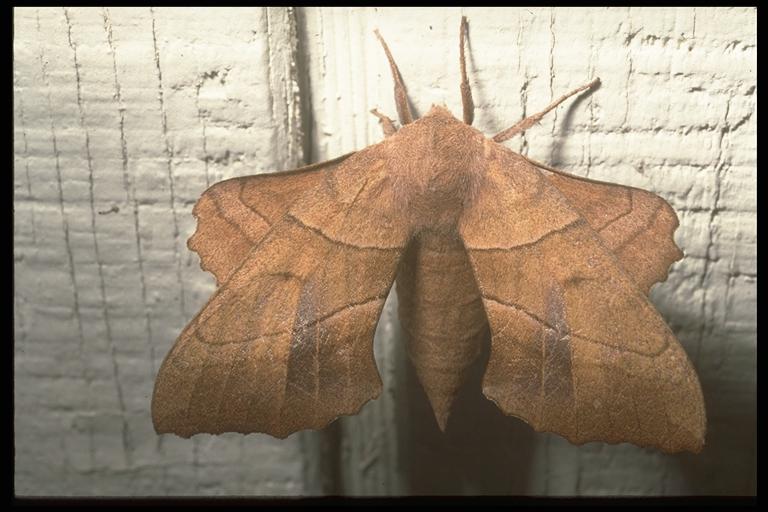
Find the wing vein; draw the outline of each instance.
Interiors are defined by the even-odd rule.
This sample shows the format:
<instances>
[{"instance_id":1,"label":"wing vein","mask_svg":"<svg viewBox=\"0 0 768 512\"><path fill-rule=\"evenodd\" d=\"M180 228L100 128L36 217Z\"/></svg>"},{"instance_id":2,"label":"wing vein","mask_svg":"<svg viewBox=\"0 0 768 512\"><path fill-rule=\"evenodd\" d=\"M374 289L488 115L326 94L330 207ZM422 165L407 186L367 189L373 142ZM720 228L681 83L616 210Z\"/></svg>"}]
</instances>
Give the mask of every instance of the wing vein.
<instances>
[{"instance_id":1,"label":"wing vein","mask_svg":"<svg viewBox=\"0 0 768 512\"><path fill-rule=\"evenodd\" d=\"M506 247L468 247L468 249L474 252L501 252L503 253L515 249L515 250L534 246L553 235L565 232L570 229L587 224L585 220L580 216L556 229L553 229L541 235L536 239L526 242Z\"/></svg>"},{"instance_id":2,"label":"wing vein","mask_svg":"<svg viewBox=\"0 0 768 512\"><path fill-rule=\"evenodd\" d=\"M338 314L342 313L346 310L364 306L374 301L386 299L387 294L372 297L353 303L346 304L318 318L313 319L307 323L301 324L301 328L311 327L319 323L324 322ZM253 337L249 337L221 342L213 342L207 341L200 336L196 336L201 344L213 346L220 346L239 343L245 343L254 342L261 339L266 338L289 334L293 333L293 326L289 329L282 329L274 332L263 334Z\"/></svg>"},{"instance_id":3,"label":"wing vein","mask_svg":"<svg viewBox=\"0 0 768 512\"><path fill-rule=\"evenodd\" d=\"M394 252L402 250L403 246L385 247L371 245L367 246L354 244L337 239L330 236L318 228L311 226L307 224L297 217L290 213L286 215L298 225L319 235L328 241L334 244L357 250L374 250L390 252Z\"/></svg>"},{"instance_id":4,"label":"wing vein","mask_svg":"<svg viewBox=\"0 0 768 512\"><path fill-rule=\"evenodd\" d=\"M618 351L629 352L639 356L652 358L656 357L666 351L669 346L669 341L666 339L664 344L658 351L645 353L625 347L616 346L601 340L578 334L571 332L571 336L585 341L591 343L600 345ZM531 312L521 305L513 302L505 301L495 297L484 295L484 299L494 302L504 307L516 309L543 326L545 328L557 332L557 329L539 316Z\"/></svg>"}]
</instances>

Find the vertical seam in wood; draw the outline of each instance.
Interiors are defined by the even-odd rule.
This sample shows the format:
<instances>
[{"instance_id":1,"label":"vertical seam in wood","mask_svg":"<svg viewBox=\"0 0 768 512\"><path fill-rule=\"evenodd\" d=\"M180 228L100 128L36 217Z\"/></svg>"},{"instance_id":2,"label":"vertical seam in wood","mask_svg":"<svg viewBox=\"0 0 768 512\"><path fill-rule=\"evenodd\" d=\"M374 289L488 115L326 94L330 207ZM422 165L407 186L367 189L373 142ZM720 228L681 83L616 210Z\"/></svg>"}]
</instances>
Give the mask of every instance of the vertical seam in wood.
<instances>
[{"instance_id":1,"label":"vertical seam in wood","mask_svg":"<svg viewBox=\"0 0 768 512\"><path fill-rule=\"evenodd\" d=\"M554 54L556 41L556 37L554 28L555 22L555 12L554 7L550 7L550 20L549 27L551 42L549 52L549 62L550 74L549 79L550 99L555 100L554 85L555 72L554 69ZM552 116L552 120L550 137L553 143L551 147L550 156L550 161L554 160L554 149L557 142L555 141L556 137L557 113L556 109Z\"/></svg>"},{"instance_id":2,"label":"vertical seam in wood","mask_svg":"<svg viewBox=\"0 0 768 512\"><path fill-rule=\"evenodd\" d=\"M162 73L160 61L159 48L157 42L155 13L154 8L150 7L152 37L154 53L154 60L157 73L158 87L158 97L160 106L162 127L162 135L169 183L170 203L172 214L172 220L174 236L174 253L177 270L177 283L179 288L180 300L180 306L182 317L186 317L185 292L184 282L182 278L181 261L181 257L178 246L179 235L178 216L176 211L175 188L175 182L173 172L173 149L168 136L167 127L167 116L164 98Z\"/></svg>"},{"instance_id":3,"label":"vertical seam in wood","mask_svg":"<svg viewBox=\"0 0 768 512\"><path fill-rule=\"evenodd\" d=\"M76 322L79 338L79 350L81 357L84 345L84 335L80 310L79 298L75 268L69 233L69 225L64 205L64 200L59 151L57 141L50 82L48 74L42 36L40 28L39 9L36 13L37 31L40 42L40 49L39 58L41 66L41 76L46 88L46 92L50 122L50 126L56 173L59 204L59 210L61 215L69 270L70 280L72 287Z\"/></svg>"},{"instance_id":4,"label":"vertical seam in wood","mask_svg":"<svg viewBox=\"0 0 768 512\"><path fill-rule=\"evenodd\" d=\"M29 154L24 107L22 88L19 84L17 78L16 73L14 73L14 85L16 90L14 90L14 97L18 98L19 116L23 147L23 155L26 185L27 199L29 203L31 219L31 228L32 242L33 246L37 244L35 213L35 209L29 172Z\"/></svg>"},{"instance_id":5,"label":"vertical seam in wood","mask_svg":"<svg viewBox=\"0 0 768 512\"><path fill-rule=\"evenodd\" d=\"M527 102L528 96L527 91L530 81L529 71L527 61L523 69L524 79L520 89L520 100L522 112L521 120L527 118ZM520 69L521 63L523 34L525 29L522 18L518 18L518 35L516 40L518 56L518 72ZM526 130L521 133L520 153L526 155L528 151L528 144Z\"/></svg>"},{"instance_id":6,"label":"vertical seam in wood","mask_svg":"<svg viewBox=\"0 0 768 512\"><path fill-rule=\"evenodd\" d=\"M306 25L307 24L303 6L288 11L288 21L293 24L293 37L291 42L292 62L290 73L290 83L295 86L293 100L299 106L293 119L298 129L288 134L291 139L301 140L292 151L300 153L289 157L307 164L312 162L312 139L313 97L311 93L311 80L309 58L309 47L311 43L311 36ZM327 495L343 495L340 458L340 450L341 422L336 421L318 433L303 433L299 441L310 450L302 450L304 481L320 476L319 491Z\"/></svg>"},{"instance_id":7,"label":"vertical seam in wood","mask_svg":"<svg viewBox=\"0 0 768 512\"><path fill-rule=\"evenodd\" d=\"M195 97L194 101L198 120L201 126L202 136L202 147L206 185L206 189L211 186L210 179L209 162L210 158L207 149L207 135L206 130L207 122L200 106L200 90L204 81L202 77L198 77L198 81L195 88Z\"/></svg>"},{"instance_id":8,"label":"vertical seam in wood","mask_svg":"<svg viewBox=\"0 0 768 512\"><path fill-rule=\"evenodd\" d=\"M311 42L307 33L306 20L301 7L297 7L293 12L292 21L296 27L295 65L293 70L296 77L296 95L298 99L298 136L301 140L300 148L301 152L300 162L305 165L311 163L313 158L312 149L313 128L312 124L313 114L313 97L311 91L311 79L307 55L309 46Z\"/></svg>"},{"instance_id":9,"label":"vertical seam in wood","mask_svg":"<svg viewBox=\"0 0 768 512\"><path fill-rule=\"evenodd\" d=\"M94 174L93 159L90 144L90 136L85 117L85 109L82 98L82 81L80 73L76 46L72 38L72 23L67 8L62 8L67 27L67 35L68 43L72 51L76 82L76 95L80 126L84 133L86 158L88 172L89 194L89 202L91 218L91 231L94 248L94 252L99 280L99 286L107 343L110 351L112 367L112 375L115 385L118 402L121 412L123 450L127 465L131 467L131 447L126 416L126 411L124 395L120 380L119 369L116 356L116 349L112 335L110 321L109 310L106 295L106 289L103 271L103 264L100 253L96 228L96 215L94 191Z\"/></svg>"},{"instance_id":10,"label":"vertical seam in wood","mask_svg":"<svg viewBox=\"0 0 768 512\"><path fill-rule=\"evenodd\" d=\"M728 119L731 103L735 93L731 90L726 104L719 136L717 159L715 165L715 174L713 198L713 202L708 221L708 238L703 267L699 284L702 290L701 315L701 323L696 344L696 350L692 359L697 366L700 361L700 356L704 339L712 330L707 313L708 288L705 283L710 282L709 276L711 264L714 260L713 250L714 251L716 231L715 222L720 210L721 183L723 178L723 171L727 168L728 164L724 156L726 139L728 139L731 129Z\"/></svg>"},{"instance_id":11,"label":"vertical seam in wood","mask_svg":"<svg viewBox=\"0 0 768 512\"><path fill-rule=\"evenodd\" d=\"M266 28L267 56L266 68L267 70L267 79L269 95L269 109L272 123L275 124L277 119L275 111L275 100L273 86L272 70L273 62L273 47L271 39L272 37L271 31L272 31L269 8L264 6L263 10ZM277 138L281 138L281 134L279 133Z\"/></svg>"},{"instance_id":12,"label":"vertical seam in wood","mask_svg":"<svg viewBox=\"0 0 768 512\"><path fill-rule=\"evenodd\" d=\"M121 153L121 166L123 177L123 181L127 202L132 205L132 212L136 252L139 271L139 276L147 341L149 345L152 372L150 378L154 379L156 374L155 361L155 349L147 298L147 289L144 272L143 257L140 234L140 224L138 202L135 187L135 178L130 180L128 168L128 149L125 131L125 109L123 105L122 92L118 78L116 56L116 50L114 46L112 24L108 9L104 8L102 12L107 39L112 59L112 64L115 92L114 96L119 114L119 122Z\"/></svg>"},{"instance_id":13,"label":"vertical seam in wood","mask_svg":"<svg viewBox=\"0 0 768 512\"><path fill-rule=\"evenodd\" d=\"M595 122L594 105L594 95L590 93L588 98L589 104L589 109L590 123L589 128L587 131L587 164L585 172L585 177L589 177L592 164L592 133L594 129ZM590 44L590 51L588 61L588 75L587 80L592 80L595 74L594 69L594 49L595 45L594 34L594 22L590 17L590 34L589 38ZM555 115L558 113L555 110Z\"/></svg>"}]
</instances>

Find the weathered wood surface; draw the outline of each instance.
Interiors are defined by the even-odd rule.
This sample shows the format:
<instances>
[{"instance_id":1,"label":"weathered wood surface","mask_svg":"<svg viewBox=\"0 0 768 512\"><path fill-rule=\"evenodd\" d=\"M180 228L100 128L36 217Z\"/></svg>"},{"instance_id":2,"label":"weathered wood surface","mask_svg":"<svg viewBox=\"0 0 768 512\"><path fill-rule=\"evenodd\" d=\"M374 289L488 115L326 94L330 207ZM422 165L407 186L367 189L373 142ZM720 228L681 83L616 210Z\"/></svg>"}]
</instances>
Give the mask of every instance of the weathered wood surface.
<instances>
[{"instance_id":1,"label":"weathered wood surface","mask_svg":"<svg viewBox=\"0 0 768 512\"><path fill-rule=\"evenodd\" d=\"M148 411L156 371L179 331L213 291L213 278L200 270L197 257L185 247L194 226L191 207L207 185L231 176L291 168L302 162L296 71L291 66L295 52L293 16L283 9L216 9L207 13L182 9L24 9L15 10L15 275L16 491L20 494L292 494L305 492L298 435L282 443L267 436L199 436L190 441L154 433Z\"/></svg>"},{"instance_id":2,"label":"weathered wood surface","mask_svg":"<svg viewBox=\"0 0 768 512\"><path fill-rule=\"evenodd\" d=\"M756 205L756 12L752 9L377 9L305 8L294 18L284 9L24 9L15 10L14 71L15 165L14 169L16 488L18 494L294 494L328 492L359 494L446 493L571 494L746 494L755 493ZM422 392L403 356L393 307L388 307L375 344L385 390L382 397L325 433L293 436L282 442L256 435L197 436L190 441L153 434L148 400L158 365L178 333L212 291L214 278L202 272L184 243L195 227L190 208L207 185L225 177L292 168L302 161L321 161L382 139L372 107L395 116L388 66L372 32L377 26L390 45L418 114L441 102L459 114L458 20L463 13L469 17L469 74L477 107L475 126L490 135L546 105L551 99L597 75L603 80L598 91L559 108L508 147L575 174L645 188L666 197L681 217L676 239L687 255L650 296L688 351L701 379L710 424L703 454L667 456L628 445L589 444L580 448L503 416L479 396L480 369L462 397L445 437L440 435Z\"/></svg>"}]
</instances>

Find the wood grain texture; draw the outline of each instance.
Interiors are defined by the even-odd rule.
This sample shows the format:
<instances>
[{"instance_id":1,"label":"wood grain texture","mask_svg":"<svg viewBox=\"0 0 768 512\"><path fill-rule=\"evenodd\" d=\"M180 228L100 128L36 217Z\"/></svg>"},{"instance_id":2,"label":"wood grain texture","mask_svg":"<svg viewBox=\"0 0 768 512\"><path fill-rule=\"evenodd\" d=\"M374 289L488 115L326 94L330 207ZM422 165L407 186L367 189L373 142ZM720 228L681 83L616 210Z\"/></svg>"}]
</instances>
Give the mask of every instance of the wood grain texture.
<instances>
[{"instance_id":1,"label":"wood grain texture","mask_svg":"<svg viewBox=\"0 0 768 512\"><path fill-rule=\"evenodd\" d=\"M195 225L191 207L209 183L242 174L241 166L254 170L298 167L303 161L295 71L281 66L296 61L295 21L284 8L185 10L162 8L37 8L14 9L14 72L15 140L27 143L16 146L15 179L26 183L14 194L16 312L15 369L16 493L21 496L269 494L289 495L308 492L302 477L303 453L296 439L280 442L267 436L198 436L191 440L155 435L149 409L154 377L175 336L213 290L213 279L197 269L197 257L184 246Z\"/></svg>"}]
</instances>

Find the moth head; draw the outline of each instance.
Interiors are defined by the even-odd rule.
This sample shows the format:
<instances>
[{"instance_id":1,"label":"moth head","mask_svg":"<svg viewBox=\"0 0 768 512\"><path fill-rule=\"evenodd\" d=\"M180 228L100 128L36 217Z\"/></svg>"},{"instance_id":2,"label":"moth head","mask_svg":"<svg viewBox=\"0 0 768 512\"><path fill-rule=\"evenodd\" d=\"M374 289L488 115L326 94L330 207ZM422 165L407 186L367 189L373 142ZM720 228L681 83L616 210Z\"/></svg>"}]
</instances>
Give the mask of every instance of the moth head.
<instances>
[{"instance_id":1,"label":"moth head","mask_svg":"<svg viewBox=\"0 0 768 512\"><path fill-rule=\"evenodd\" d=\"M422 119L433 119L442 123L466 124L454 116L450 110L444 105L433 104L430 109L428 113Z\"/></svg>"}]
</instances>

